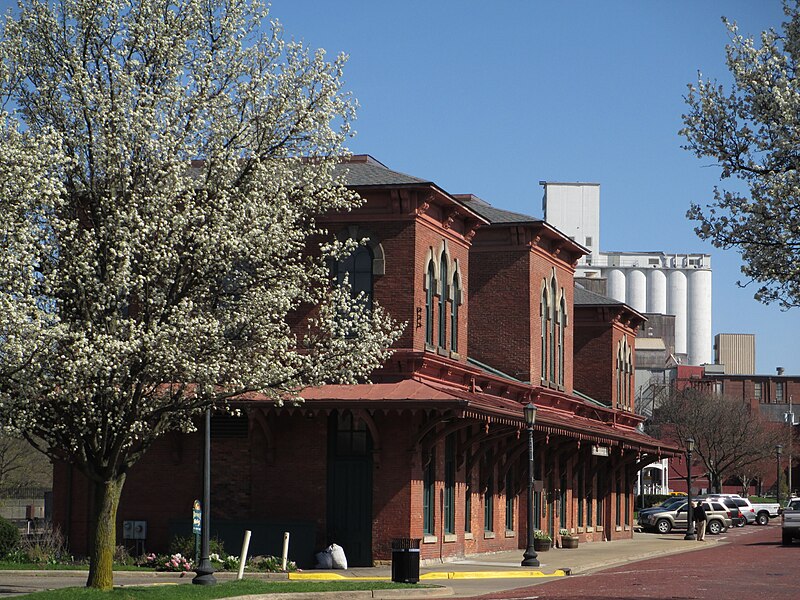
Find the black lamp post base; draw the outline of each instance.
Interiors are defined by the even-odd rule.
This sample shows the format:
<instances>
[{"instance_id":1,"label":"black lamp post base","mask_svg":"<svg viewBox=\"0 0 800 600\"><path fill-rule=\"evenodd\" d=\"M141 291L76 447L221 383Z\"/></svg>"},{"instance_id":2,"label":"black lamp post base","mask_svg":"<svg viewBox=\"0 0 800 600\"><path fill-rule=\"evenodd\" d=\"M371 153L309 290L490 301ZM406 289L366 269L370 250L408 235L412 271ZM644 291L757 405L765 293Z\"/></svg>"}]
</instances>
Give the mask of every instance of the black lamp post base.
<instances>
[{"instance_id":1,"label":"black lamp post base","mask_svg":"<svg viewBox=\"0 0 800 600\"><path fill-rule=\"evenodd\" d=\"M696 540L696 535L692 532L687 532L684 537L684 540Z\"/></svg>"},{"instance_id":2,"label":"black lamp post base","mask_svg":"<svg viewBox=\"0 0 800 600\"><path fill-rule=\"evenodd\" d=\"M537 557L538 556L536 552L532 546L529 546L525 551L523 555L523 560L521 563L522 566L533 567L537 567L541 565Z\"/></svg>"},{"instance_id":3,"label":"black lamp post base","mask_svg":"<svg viewBox=\"0 0 800 600\"><path fill-rule=\"evenodd\" d=\"M197 574L192 581L193 584L204 585L215 585L217 581L213 574L215 570L211 565L208 559L204 557L195 570Z\"/></svg>"}]
</instances>

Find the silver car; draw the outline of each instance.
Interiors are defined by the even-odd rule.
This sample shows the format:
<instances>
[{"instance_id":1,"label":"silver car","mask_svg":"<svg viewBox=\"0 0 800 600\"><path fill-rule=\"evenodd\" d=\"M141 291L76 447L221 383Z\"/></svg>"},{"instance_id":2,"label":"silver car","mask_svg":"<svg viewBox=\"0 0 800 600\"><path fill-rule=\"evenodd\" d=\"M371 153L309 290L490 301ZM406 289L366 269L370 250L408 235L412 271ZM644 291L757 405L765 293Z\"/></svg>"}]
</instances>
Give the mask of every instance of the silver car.
<instances>
[{"instance_id":1,"label":"silver car","mask_svg":"<svg viewBox=\"0 0 800 600\"><path fill-rule=\"evenodd\" d=\"M653 530L662 534L668 533L674 529L679 530L685 530L687 526L688 503L685 502L671 510L667 510L650 514L643 525L644 529ZM704 501L702 503L706 511L707 519L707 532L715 535L720 533L732 526L731 512L721 503L717 501Z\"/></svg>"}]
</instances>

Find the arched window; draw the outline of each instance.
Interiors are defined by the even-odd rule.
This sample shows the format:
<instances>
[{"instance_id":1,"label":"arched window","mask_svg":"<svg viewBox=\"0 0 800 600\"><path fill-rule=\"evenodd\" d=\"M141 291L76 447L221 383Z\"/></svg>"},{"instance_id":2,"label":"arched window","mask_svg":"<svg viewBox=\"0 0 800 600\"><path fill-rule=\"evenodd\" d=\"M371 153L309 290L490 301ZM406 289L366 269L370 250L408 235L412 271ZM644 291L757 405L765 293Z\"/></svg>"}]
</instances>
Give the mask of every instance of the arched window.
<instances>
[{"instance_id":1,"label":"arched window","mask_svg":"<svg viewBox=\"0 0 800 600\"><path fill-rule=\"evenodd\" d=\"M540 308L541 332L541 379L544 383L547 377L547 356L548 352L547 347L547 325L548 305L547 288L543 287Z\"/></svg>"},{"instance_id":2,"label":"arched window","mask_svg":"<svg viewBox=\"0 0 800 600\"><path fill-rule=\"evenodd\" d=\"M632 351L626 340L625 348L626 352L625 360L626 374L625 388L626 406L627 410L632 410L633 406L632 400L633 376Z\"/></svg>"},{"instance_id":3,"label":"arched window","mask_svg":"<svg viewBox=\"0 0 800 600\"><path fill-rule=\"evenodd\" d=\"M446 254L442 252L440 260L440 279L439 302L439 327L438 344L440 348L446 348L446 314L447 292L448 267Z\"/></svg>"},{"instance_id":4,"label":"arched window","mask_svg":"<svg viewBox=\"0 0 800 600\"><path fill-rule=\"evenodd\" d=\"M434 266L432 261L429 261L426 277L426 343L432 346L433 344L434 322L434 311L433 307L434 297L434 290L436 282Z\"/></svg>"},{"instance_id":5,"label":"arched window","mask_svg":"<svg viewBox=\"0 0 800 600\"><path fill-rule=\"evenodd\" d=\"M622 404L622 353L621 342L617 348L616 359L615 378L616 384L616 400L617 408L621 408Z\"/></svg>"},{"instance_id":6,"label":"arched window","mask_svg":"<svg viewBox=\"0 0 800 600\"><path fill-rule=\"evenodd\" d=\"M453 352L458 352L458 329L459 305L461 302L461 292L460 279L458 273L456 272L453 277L452 291L451 312L450 347Z\"/></svg>"},{"instance_id":7,"label":"arched window","mask_svg":"<svg viewBox=\"0 0 800 600\"><path fill-rule=\"evenodd\" d=\"M351 293L354 298L363 293L363 300L371 310L373 301L373 255L371 249L367 246L359 246L348 256L339 261L337 265L337 283L342 284L346 277L351 287Z\"/></svg>"},{"instance_id":8,"label":"arched window","mask_svg":"<svg viewBox=\"0 0 800 600\"><path fill-rule=\"evenodd\" d=\"M617 408L625 410L631 410L632 406L632 388L633 378L632 349L625 338L618 345L616 357L616 365L615 374L617 398L616 403Z\"/></svg>"},{"instance_id":9,"label":"arched window","mask_svg":"<svg viewBox=\"0 0 800 600\"><path fill-rule=\"evenodd\" d=\"M556 375L556 345L558 337L556 327L555 313L557 309L556 296L556 281L554 276L550 286L550 309L548 313L549 325L550 332L549 333L550 340L549 347L550 352L549 359L549 381L553 383L557 382Z\"/></svg>"},{"instance_id":10,"label":"arched window","mask_svg":"<svg viewBox=\"0 0 800 600\"><path fill-rule=\"evenodd\" d=\"M559 385L563 386L565 377L564 373L565 369L565 332L567 325L567 316L566 301L563 295L565 290L561 290L562 295L559 307L558 324L559 328L558 351L558 381Z\"/></svg>"}]
</instances>

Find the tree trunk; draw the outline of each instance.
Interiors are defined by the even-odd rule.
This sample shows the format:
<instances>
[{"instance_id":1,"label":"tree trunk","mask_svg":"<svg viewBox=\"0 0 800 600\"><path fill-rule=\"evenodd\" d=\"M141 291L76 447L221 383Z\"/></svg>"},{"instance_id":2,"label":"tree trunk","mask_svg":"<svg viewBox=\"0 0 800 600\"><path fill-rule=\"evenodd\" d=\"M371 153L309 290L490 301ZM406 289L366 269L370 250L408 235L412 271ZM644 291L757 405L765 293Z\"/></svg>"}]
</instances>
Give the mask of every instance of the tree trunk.
<instances>
[{"instance_id":1,"label":"tree trunk","mask_svg":"<svg viewBox=\"0 0 800 600\"><path fill-rule=\"evenodd\" d=\"M95 494L93 532L93 542L90 554L90 560L89 575L85 586L102 590L110 590L113 586L113 561L116 544L116 518L118 506L125 478L125 474L96 485Z\"/></svg>"}]
</instances>

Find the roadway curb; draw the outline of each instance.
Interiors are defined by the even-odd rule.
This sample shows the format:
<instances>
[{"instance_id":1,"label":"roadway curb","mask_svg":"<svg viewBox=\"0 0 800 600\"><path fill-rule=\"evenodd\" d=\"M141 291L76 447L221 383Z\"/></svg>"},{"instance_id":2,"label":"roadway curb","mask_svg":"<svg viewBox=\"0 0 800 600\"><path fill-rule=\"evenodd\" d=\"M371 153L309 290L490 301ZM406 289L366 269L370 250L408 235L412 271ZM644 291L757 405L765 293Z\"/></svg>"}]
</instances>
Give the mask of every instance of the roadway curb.
<instances>
[{"instance_id":1,"label":"roadway curb","mask_svg":"<svg viewBox=\"0 0 800 600\"><path fill-rule=\"evenodd\" d=\"M484 579L544 578L568 576L571 572L571 568L555 569L552 573L547 573L537 570L511 571L459 571L431 572L420 575L420 580ZM391 581L391 576L351 576L334 573L293 573L288 574L289 580L323 581Z\"/></svg>"}]
</instances>

